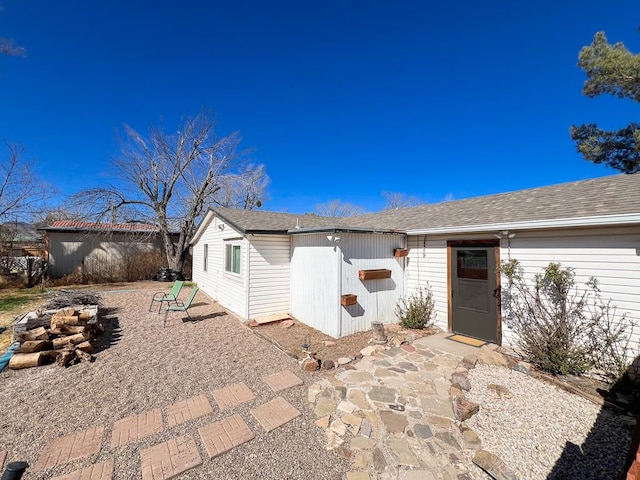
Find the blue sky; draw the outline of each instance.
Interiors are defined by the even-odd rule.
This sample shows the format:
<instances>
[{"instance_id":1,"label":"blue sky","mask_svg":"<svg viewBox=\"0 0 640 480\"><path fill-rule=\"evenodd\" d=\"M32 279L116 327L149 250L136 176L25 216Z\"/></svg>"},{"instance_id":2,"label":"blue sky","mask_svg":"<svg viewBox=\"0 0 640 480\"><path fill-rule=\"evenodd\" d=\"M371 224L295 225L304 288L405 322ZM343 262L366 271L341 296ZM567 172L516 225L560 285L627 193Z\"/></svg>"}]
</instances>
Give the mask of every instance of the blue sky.
<instances>
[{"instance_id":1,"label":"blue sky","mask_svg":"<svg viewBox=\"0 0 640 480\"><path fill-rule=\"evenodd\" d=\"M569 135L569 125L595 122L605 128L619 128L639 118L637 103L605 97L590 99L580 94L585 75L576 65L579 48L590 43L596 30L605 30L610 41L623 41L630 50L640 52L640 4L636 1L432 1L357 2L353 1L199 1L165 2L149 1L1 0L0 34L27 48L27 58L0 57L0 139L24 144L30 157L37 159L40 174L67 195L97 185L109 175L109 161L117 152L116 135L124 122L142 131L163 117L165 126L174 127L181 115L194 115L203 105L217 112L219 134L240 131L256 162L265 164L271 183L265 210L313 212L316 204L337 198L377 211L383 207L382 191L404 192L430 203L608 175L617 172L585 162L577 153Z\"/></svg>"}]
</instances>

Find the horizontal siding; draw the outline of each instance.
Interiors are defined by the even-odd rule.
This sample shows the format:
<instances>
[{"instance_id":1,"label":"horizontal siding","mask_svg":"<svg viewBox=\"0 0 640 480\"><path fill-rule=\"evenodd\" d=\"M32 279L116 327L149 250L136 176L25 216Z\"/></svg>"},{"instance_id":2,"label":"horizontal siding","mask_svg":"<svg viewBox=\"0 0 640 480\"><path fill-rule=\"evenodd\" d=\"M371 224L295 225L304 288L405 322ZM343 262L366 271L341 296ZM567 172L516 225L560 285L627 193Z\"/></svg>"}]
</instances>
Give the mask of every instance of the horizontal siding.
<instances>
[{"instance_id":1,"label":"horizontal siding","mask_svg":"<svg viewBox=\"0 0 640 480\"><path fill-rule=\"evenodd\" d=\"M249 303L249 319L275 313L288 313L290 309L290 237L283 235L273 235L269 236L253 236L249 238L250 242Z\"/></svg>"},{"instance_id":2,"label":"horizontal siding","mask_svg":"<svg viewBox=\"0 0 640 480\"><path fill-rule=\"evenodd\" d=\"M640 227L624 229L617 229L613 234L605 229L597 229L564 231L561 235L542 237L538 234L519 232L510 242L510 249L503 240L501 256L504 260L510 256L520 262L528 278L542 271L550 262L558 262L574 269L577 283L581 289L592 276L597 279L603 301L611 300L617 307L617 314L627 313L630 321L640 324ZM637 326L633 334L632 340L637 352L640 345L640 332ZM504 326L506 340L513 336L508 327Z\"/></svg>"},{"instance_id":3,"label":"horizontal siding","mask_svg":"<svg viewBox=\"0 0 640 480\"><path fill-rule=\"evenodd\" d=\"M447 285L447 238L426 238L422 236L408 236L408 252L405 269L406 283L406 293L410 294L416 291L419 287L428 285L432 291L435 304L436 317L435 322L439 327L446 331L448 322Z\"/></svg>"},{"instance_id":4,"label":"horizontal siding","mask_svg":"<svg viewBox=\"0 0 640 480\"><path fill-rule=\"evenodd\" d=\"M355 234L340 234L341 240L339 246L342 252L341 275L342 280L341 289L341 294L357 294L357 304L341 308L341 318L340 335L345 336L361 331L370 330L372 321L379 321L385 323L396 323L395 308L398 301L404 293L404 258L394 258L393 253L394 248L405 248L405 235ZM391 270L391 278L360 281L359 276L359 270L386 269Z\"/></svg>"},{"instance_id":5,"label":"horizontal siding","mask_svg":"<svg viewBox=\"0 0 640 480\"><path fill-rule=\"evenodd\" d=\"M302 322L333 337L338 337L340 333L339 324L339 264L341 257L340 249L328 240L326 234L312 234L308 235L292 235L291 240L292 244L291 267L291 314Z\"/></svg>"},{"instance_id":6,"label":"horizontal siding","mask_svg":"<svg viewBox=\"0 0 640 480\"><path fill-rule=\"evenodd\" d=\"M221 305L244 319L248 319L247 310L247 279L246 250L248 243L246 239L242 238L241 234L214 217L193 248L193 279L202 290ZM239 276L227 273L224 269L224 245L230 243L241 243L241 263L240 268L241 272ZM207 271L204 271L204 244L208 245Z\"/></svg>"}]
</instances>

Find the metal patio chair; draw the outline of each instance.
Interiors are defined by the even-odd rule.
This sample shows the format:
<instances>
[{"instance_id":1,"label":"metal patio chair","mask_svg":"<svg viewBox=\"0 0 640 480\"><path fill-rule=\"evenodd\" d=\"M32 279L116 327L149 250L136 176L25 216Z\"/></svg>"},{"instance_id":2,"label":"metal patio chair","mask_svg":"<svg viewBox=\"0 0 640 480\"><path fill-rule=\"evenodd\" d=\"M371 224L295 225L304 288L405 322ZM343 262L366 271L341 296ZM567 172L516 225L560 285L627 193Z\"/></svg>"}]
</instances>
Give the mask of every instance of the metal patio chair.
<instances>
[{"instance_id":1,"label":"metal patio chair","mask_svg":"<svg viewBox=\"0 0 640 480\"><path fill-rule=\"evenodd\" d=\"M175 281L170 292L169 293L163 292L156 292L153 296L150 304L149 311L151 311L153 306L154 302L159 302L159 306L158 313L160 313L162 306L162 302L167 302L167 307L172 303L177 303L179 294L183 286L184 282L179 280Z\"/></svg>"}]
</instances>

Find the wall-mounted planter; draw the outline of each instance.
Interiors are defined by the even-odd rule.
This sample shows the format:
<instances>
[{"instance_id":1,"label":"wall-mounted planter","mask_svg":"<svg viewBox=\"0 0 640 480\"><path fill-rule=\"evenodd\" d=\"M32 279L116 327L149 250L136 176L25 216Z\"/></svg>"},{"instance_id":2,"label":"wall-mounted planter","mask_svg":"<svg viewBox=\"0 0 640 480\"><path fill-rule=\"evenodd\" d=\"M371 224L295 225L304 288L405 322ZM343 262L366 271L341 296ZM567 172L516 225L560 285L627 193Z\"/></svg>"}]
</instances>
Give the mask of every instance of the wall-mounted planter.
<instances>
[{"instance_id":1,"label":"wall-mounted planter","mask_svg":"<svg viewBox=\"0 0 640 480\"><path fill-rule=\"evenodd\" d=\"M346 306L355 305L357 302L357 295L353 294L343 294L345 295L341 295L341 299L340 302L342 306Z\"/></svg>"},{"instance_id":2,"label":"wall-mounted planter","mask_svg":"<svg viewBox=\"0 0 640 480\"><path fill-rule=\"evenodd\" d=\"M406 257L408 254L408 249L404 248L397 248L395 249L394 250L394 257Z\"/></svg>"},{"instance_id":3,"label":"wall-mounted planter","mask_svg":"<svg viewBox=\"0 0 640 480\"><path fill-rule=\"evenodd\" d=\"M390 278L391 276L391 270L385 269L374 269L370 270L359 270L359 280L370 280Z\"/></svg>"}]
</instances>

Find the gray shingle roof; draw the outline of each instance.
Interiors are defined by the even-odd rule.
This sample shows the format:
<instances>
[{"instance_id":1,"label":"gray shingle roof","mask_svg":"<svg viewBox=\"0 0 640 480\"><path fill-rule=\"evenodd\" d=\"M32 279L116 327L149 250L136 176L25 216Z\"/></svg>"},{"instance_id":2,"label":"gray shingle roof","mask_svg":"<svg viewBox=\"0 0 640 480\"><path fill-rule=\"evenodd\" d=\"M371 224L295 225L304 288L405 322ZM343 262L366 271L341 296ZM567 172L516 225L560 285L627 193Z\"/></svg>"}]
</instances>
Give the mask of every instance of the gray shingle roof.
<instances>
[{"instance_id":1,"label":"gray shingle roof","mask_svg":"<svg viewBox=\"0 0 640 480\"><path fill-rule=\"evenodd\" d=\"M297 223L302 229L313 228L329 228L382 230L389 231L404 231L431 228L451 228L482 225L488 225L626 214L640 214L640 174L618 175L492 195L362 215L349 218L338 218L304 214L296 214L216 208L212 210L242 233L261 232L277 232L284 233L295 228Z\"/></svg>"},{"instance_id":2,"label":"gray shingle roof","mask_svg":"<svg viewBox=\"0 0 640 480\"><path fill-rule=\"evenodd\" d=\"M472 226L573 218L640 213L640 174L621 174L589 180L580 181L461 200L420 206L365 215L350 219L355 226L375 225L379 228L386 228L402 230Z\"/></svg>"}]
</instances>

